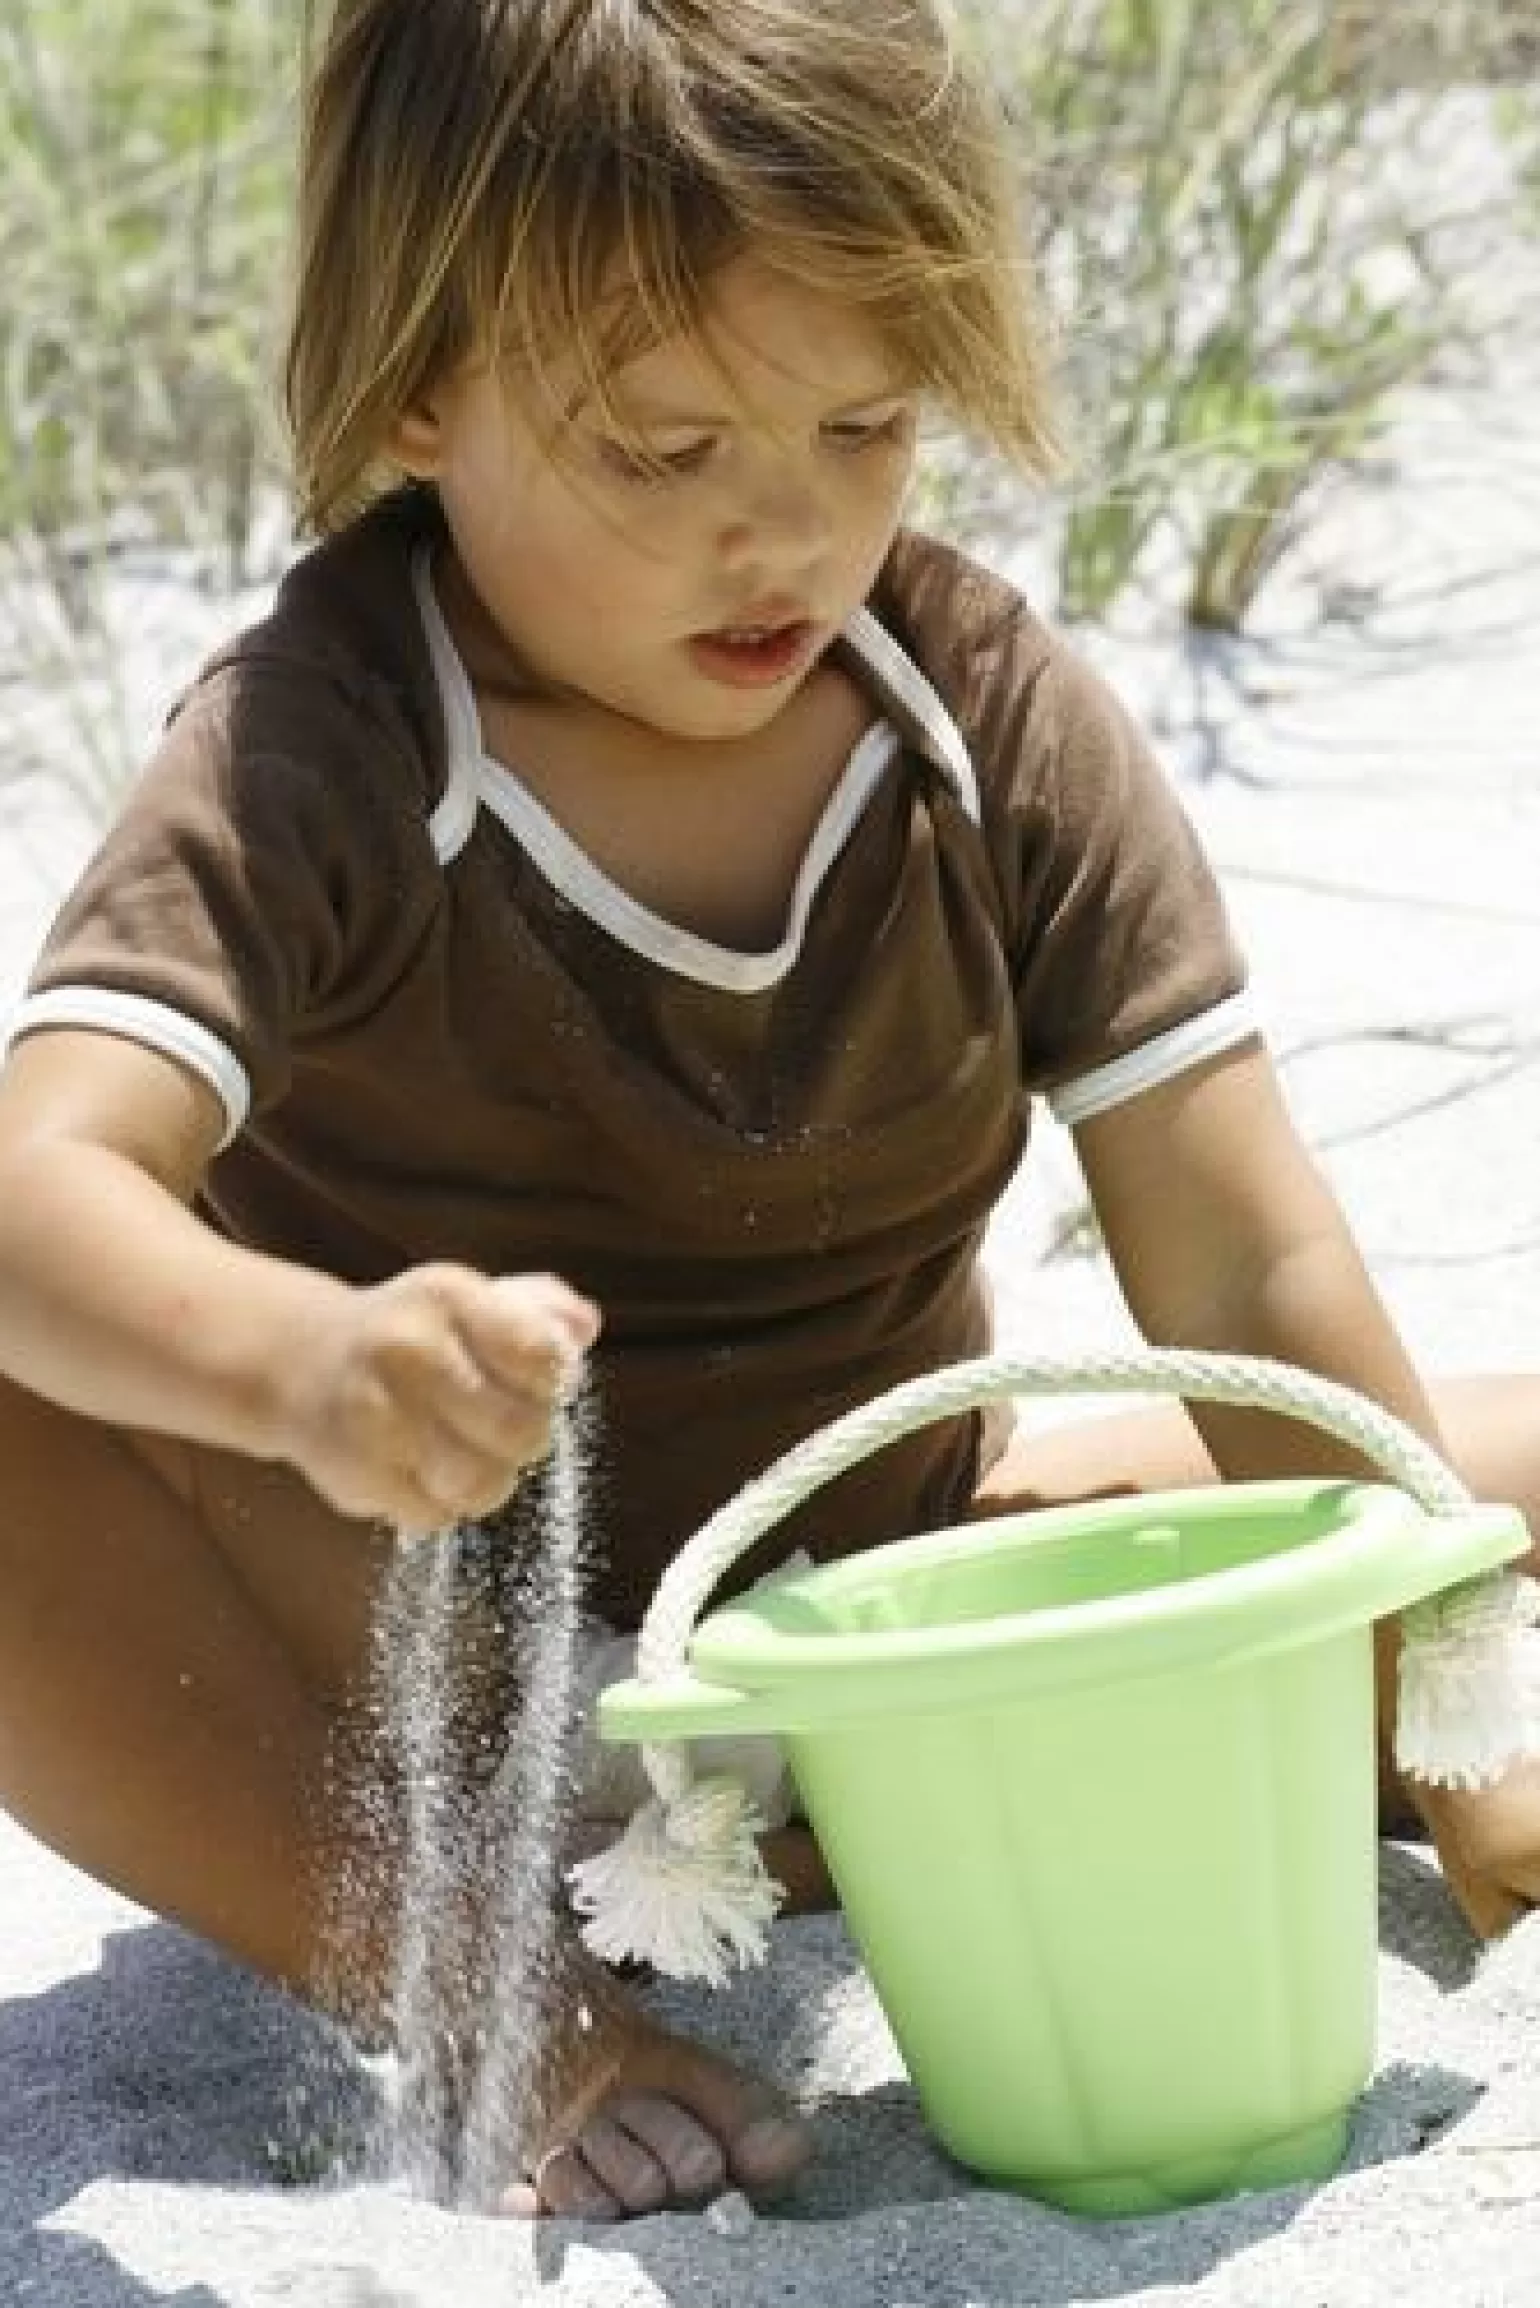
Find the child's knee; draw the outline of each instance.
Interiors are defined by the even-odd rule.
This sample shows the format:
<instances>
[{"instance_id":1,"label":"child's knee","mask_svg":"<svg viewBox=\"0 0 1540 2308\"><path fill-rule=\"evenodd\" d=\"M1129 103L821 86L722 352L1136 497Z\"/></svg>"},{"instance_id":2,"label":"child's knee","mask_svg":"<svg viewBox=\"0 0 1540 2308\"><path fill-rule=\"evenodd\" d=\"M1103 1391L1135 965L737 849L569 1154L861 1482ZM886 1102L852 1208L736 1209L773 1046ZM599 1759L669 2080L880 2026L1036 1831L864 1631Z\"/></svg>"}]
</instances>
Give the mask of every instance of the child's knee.
<instances>
[{"instance_id":1,"label":"child's knee","mask_svg":"<svg viewBox=\"0 0 1540 2308\"><path fill-rule=\"evenodd\" d=\"M192 1447L178 1438L118 1427L63 1406L0 1375L0 1521L16 1536L52 1532L62 1541L72 1528L86 1535L121 1516L125 1484L137 1493L147 1474L170 1502L188 1510L198 1507L198 1488Z\"/></svg>"}]
</instances>

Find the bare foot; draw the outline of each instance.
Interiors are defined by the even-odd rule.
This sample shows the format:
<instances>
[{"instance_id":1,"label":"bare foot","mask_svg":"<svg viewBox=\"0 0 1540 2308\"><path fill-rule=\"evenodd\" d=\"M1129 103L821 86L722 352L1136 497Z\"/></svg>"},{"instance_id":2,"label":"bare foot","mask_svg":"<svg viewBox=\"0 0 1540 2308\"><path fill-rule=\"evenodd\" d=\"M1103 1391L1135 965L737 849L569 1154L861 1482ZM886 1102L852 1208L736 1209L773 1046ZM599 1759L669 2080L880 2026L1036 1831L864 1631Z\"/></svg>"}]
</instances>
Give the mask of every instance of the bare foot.
<instances>
[{"instance_id":1,"label":"bare foot","mask_svg":"<svg viewBox=\"0 0 1540 2308\"><path fill-rule=\"evenodd\" d=\"M586 1963L547 2061L546 2104L558 2107L530 2176L507 2190L501 2209L517 2217L557 2216L606 2221L704 2202L730 2184L754 2195L774 2194L790 2182L806 2162L810 2145L806 2127L770 2086L688 2039L670 2035L640 2013L614 1979Z\"/></svg>"},{"instance_id":2,"label":"bare foot","mask_svg":"<svg viewBox=\"0 0 1540 2308\"><path fill-rule=\"evenodd\" d=\"M1432 1834L1448 1884L1475 1932L1484 1940L1499 1937L1540 1904L1540 1760L1527 1757L1510 1765L1499 1782L1473 1790L1439 1788L1408 1781L1408 1791Z\"/></svg>"}]
</instances>

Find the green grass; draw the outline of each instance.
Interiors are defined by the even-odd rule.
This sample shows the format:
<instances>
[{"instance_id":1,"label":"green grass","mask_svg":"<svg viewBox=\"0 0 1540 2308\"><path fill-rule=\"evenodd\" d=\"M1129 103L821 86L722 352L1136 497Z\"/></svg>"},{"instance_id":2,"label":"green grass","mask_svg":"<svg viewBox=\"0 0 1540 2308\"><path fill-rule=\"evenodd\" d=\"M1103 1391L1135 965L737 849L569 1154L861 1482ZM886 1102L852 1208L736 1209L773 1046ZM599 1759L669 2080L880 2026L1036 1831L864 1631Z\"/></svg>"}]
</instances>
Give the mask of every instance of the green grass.
<instances>
[{"instance_id":1,"label":"green grass","mask_svg":"<svg viewBox=\"0 0 1540 2308\"><path fill-rule=\"evenodd\" d=\"M1513 57L1501 0L1403 1L1391 14L1328 0L1006 0L976 14L977 35L1020 123L1026 179L1048 279L1057 286L1084 454L1065 508L1059 566L1060 608L1070 616L1106 617L1155 558L1191 624L1238 631L1310 513L1322 481L1377 443L1404 387L1473 343L1472 262L1515 222L1499 208L1483 217L1445 159L1447 96L1473 74L1504 75ZM1515 70L1503 100L1520 167L1540 142L1540 110L1532 84Z\"/></svg>"},{"instance_id":2,"label":"green grass","mask_svg":"<svg viewBox=\"0 0 1540 2308\"><path fill-rule=\"evenodd\" d=\"M298 0L27 0L0 25L0 259L7 290L0 312L0 533L74 545L128 512L161 535L207 547L238 575L262 478L276 471L266 382L282 277L293 104L302 12Z\"/></svg>"},{"instance_id":3,"label":"green grass","mask_svg":"<svg viewBox=\"0 0 1540 2308\"><path fill-rule=\"evenodd\" d=\"M1514 220L1460 216L1460 186L1440 178L1436 106L1461 73L1502 80L1501 117L1532 200L1540 183L1540 100L1509 41L1530 0L1401 0L1392 19L1363 0L961 0L965 36L981 49L1014 121L1039 255L1062 330L1080 468L1057 506L1059 608L1072 616L1107 617L1157 564L1192 622L1239 629L1312 509L1321 480L1375 444L1404 384L1470 336L1461 283L1473 247ZM29 668L58 683L92 668L80 707L84 740L109 788L121 733L101 720L121 645L106 604L113 545L128 535L188 548L209 586L228 588L252 573L253 540L283 481L272 377L283 298L297 86L312 0L12 0L0 30L0 636ZM933 463L922 502L928 514L968 538L1043 516L955 442ZM1396 146L1380 133L1386 94L1399 105ZM1423 137L1427 164L1405 168Z\"/></svg>"}]
</instances>

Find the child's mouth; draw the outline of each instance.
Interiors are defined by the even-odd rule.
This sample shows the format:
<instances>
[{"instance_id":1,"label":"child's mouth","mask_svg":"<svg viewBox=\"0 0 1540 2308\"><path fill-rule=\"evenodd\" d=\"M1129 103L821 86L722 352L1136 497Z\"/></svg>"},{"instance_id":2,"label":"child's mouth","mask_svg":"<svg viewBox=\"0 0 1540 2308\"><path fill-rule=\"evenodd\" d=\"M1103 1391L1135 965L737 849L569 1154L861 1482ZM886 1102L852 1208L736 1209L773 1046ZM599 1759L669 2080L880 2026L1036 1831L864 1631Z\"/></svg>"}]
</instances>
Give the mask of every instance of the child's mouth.
<instances>
[{"instance_id":1,"label":"child's mouth","mask_svg":"<svg viewBox=\"0 0 1540 2308\"><path fill-rule=\"evenodd\" d=\"M721 629L694 637L688 645L697 669L711 679L736 687L771 686L798 671L812 654L817 630L809 620L799 620L771 627L747 626Z\"/></svg>"}]
</instances>

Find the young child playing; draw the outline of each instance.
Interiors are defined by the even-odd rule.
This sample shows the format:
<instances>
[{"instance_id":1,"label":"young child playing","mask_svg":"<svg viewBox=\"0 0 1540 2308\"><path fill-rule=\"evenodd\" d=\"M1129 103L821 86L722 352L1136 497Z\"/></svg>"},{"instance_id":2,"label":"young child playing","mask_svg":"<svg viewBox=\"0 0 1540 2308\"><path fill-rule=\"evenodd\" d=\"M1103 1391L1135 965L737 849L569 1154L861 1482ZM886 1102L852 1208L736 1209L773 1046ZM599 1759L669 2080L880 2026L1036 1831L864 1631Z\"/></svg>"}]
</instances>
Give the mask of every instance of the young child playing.
<instances>
[{"instance_id":1,"label":"young child playing","mask_svg":"<svg viewBox=\"0 0 1540 2308\"><path fill-rule=\"evenodd\" d=\"M1007 175L989 109L929 0L339 0L308 108L288 393L301 514L318 537L262 620L203 669L52 931L19 1011L0 1091L0 1790L15 1815L72 1860L365 2030L387 2022L391 1898L346 1898L362 1864L336 1783L367 1688L370 1617L395 1532L491 1514L545 1452L566 1375L586 1357L602 1402L594 1605L624 1628L689 1532L777 1452L889 1384L988 1344L979 1241L1042 1095L1071 1127L1124 1293L1151 1340L1272 1354L1348 1381L1442 1442L1474 1487L1540 1512L1540 1379L1422 1392L1278 1092L1215 884L1169 789L1114 700L1005 584L901 524L920 422L933 410L1037 471L1054 440ZM654 2026L574 1953L553 2027L538 2156L508 2172L510 2210L605 2216L788 2179L807 2151L801 2126L764 2085ZM1168 1413L1028 1440L975 1418L913 1436L819 1497L776 1546L849 1550L1021 1499L1348 1463L1320 1440L1256 1415ZM1522 1769L1488 1795L1419 1797L1472 1919L1493 1931L1540 1891L1540 1783ZM816 1873L789 1830L775 1863Z\"/></svg>"}]
</instances>

